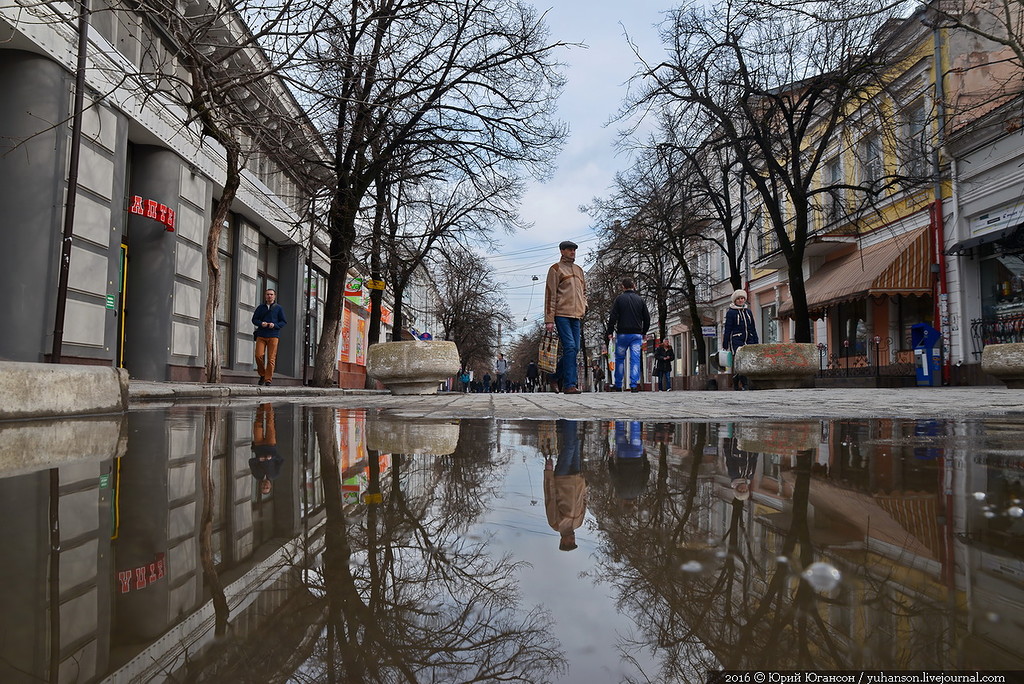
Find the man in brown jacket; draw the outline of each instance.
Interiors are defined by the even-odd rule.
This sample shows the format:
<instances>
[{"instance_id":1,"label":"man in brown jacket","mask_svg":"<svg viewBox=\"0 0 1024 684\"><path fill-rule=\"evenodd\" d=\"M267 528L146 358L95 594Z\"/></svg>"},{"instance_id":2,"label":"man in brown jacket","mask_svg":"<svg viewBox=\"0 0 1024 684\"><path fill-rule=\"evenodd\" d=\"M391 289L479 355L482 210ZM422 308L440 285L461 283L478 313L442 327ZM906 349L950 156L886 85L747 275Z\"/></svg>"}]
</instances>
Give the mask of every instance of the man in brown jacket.
<instances>
[{"instance_id":1,"label":"man in brown jacket","mask_svg":"<svg viewBox=\"0 0 1024 684\"><path fill-rule=\"evenodd\" d=\"M584 270L575 263L577 244L571 241L564 241L559 244L561 259L549 268L546 281L545 296L545 326L547 333L557 330L561 345L561 353L555 374L565 394L579 394L577 358L581 343L582 319L586 310L586 290Z\"/></svg>"}]
</instances>

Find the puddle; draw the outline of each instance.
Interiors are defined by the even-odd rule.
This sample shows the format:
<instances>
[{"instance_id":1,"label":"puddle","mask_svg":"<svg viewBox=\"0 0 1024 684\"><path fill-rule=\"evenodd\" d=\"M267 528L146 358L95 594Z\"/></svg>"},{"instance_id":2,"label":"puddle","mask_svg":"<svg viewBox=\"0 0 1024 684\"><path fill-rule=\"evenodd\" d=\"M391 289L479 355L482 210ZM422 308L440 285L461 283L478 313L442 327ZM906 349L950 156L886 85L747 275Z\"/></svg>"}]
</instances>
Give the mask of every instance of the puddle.
<instances>
[{"instance_id":1,"label":"puddle","mask_svg":"<svg viewBox=\"0 0 1024 684\"><path fill-rule=\"evenodd\" d=\"M1024 493L1024 419L672 423L617 421L402 420L382 414L289 404L132 411L124 422L10 424L2 427L31 457L0 458L0 502L6 537L0 580L0 681L499 681L560 682L703 681L708 670L1024 669Z\"/></svg>"}]
</instances>

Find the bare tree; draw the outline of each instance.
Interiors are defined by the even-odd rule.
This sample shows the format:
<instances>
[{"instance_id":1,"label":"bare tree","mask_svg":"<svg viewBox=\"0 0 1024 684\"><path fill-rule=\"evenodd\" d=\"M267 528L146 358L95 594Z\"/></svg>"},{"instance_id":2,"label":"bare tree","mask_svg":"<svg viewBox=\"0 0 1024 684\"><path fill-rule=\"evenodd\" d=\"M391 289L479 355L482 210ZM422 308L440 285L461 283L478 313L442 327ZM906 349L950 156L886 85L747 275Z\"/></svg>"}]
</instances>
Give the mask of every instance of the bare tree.
<instances>
[{"instance_id":1,"label":"bare tree","mask_svg":"<svg viewBox=\"0 0 1024 684\"><path fill-rule=\"evenodd\" d=\"M323 32L311 55L311 67L304 75L308 89L318 100L313 110L333 139L335 188L329 211L330 268L324 325L316 355L313 385L329 385L333 375L344 284L356 238L361 203L384 167L397 155L455 165L471 176L491 168L503 168L505 174L524 173L543 176L564 135L564 128L552 120L553 105L562 84L553 53L562 45L548 43L543 18L526 5L506 0L465 3L454 0L375 0L332 7L336 22Z\"/></svg>"},{"instance_id":2,"label":"bare tree","mask_svg":"<svg viewBox=\"0 0 1024 684\"><path fill-rule=\"evenodd\" d=\"M190 118L198 122L202 136L210 138L223 148L225 156L225 178L206 233L207 296L204 306L205 380L219 382L221 353L216 344L216 318L220 294L220 236L241 182L243 168L253 154L276 156L278 167L293 169L292 175L305 166L296 162L318 155L316 136L277 77L323 18L323 10L304 2L283 0L277 5L193 1L184 6L162 0L143 0L136 8L146 21L158 26L176 48L174 55L161 52L156 43L146 46L152 57L142 61L153 65L153 74L144 74L139 83L151 84L150 96L170 97L184 106ZM310 192L315 182L299 180L297 185ZM278 39L281 35L291 35L289 46Z\"/></svg>"},{"instance_id":3,"label":"bare tree","mask_svg":"<svg viewBox=\"0 0 1024 684\"><path fill-rule=\"evenodd\" d=\"M898 8L869 0L847 0L821 7L820 16L767 5L755 1L726 0L711 7L689 5L672 12L662 31L670 56L661 63L644 68L638 76L646 90L631 103L630 111L646 108L669 107L703 144L729 148L759 201L787 265L789 287L794 306L795 342L812 341L803 271L804 251L823 198L841 191L848 206L884 197L907 181L901 169L891 173L880 167L850 182L822 182L822 169L846 134L854 138L851 112L864 111L863 125L872 130L880 124L872 97L882 88L897 50L908 45Z\"/></svg>"},{"instance_id":4,"label":"bare tree","mask_svg":"<svg viewBox=\"0 0 1024 684\"><path fill-rule=\"evenodd\" d=\"M440 306L436 314L446 332L446 339L456 342L463 368L489 369L494 350L499 346L498 329L500 324L508 325L512 322L506 305L500 297L490 268L481 257L468 250L444 261L438 269L438 283Z\"/></svg>"}]
</instances>

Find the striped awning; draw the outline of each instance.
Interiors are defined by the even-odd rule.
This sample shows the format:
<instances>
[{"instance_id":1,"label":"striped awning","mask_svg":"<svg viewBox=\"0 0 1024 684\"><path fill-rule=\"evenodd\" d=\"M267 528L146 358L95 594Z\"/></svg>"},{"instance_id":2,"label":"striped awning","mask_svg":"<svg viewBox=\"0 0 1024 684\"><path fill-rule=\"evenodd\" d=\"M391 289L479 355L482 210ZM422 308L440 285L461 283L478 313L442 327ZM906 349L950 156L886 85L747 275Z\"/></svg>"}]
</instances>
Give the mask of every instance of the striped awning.
<instances>
[{"instance_id":1,"label":"striped awning","mask_svg":"<svg viewBox=\"0 0 1024 684\"><path fill-rule=\"evenodd\" d=\"M819 312L833 304L871 297L901 295L929 295L932 291L932 280L929 235L927 227L863 248L824 265L807 280L806 289L809 312ZM779 316L791 316L793 312L792 298L787 296L780 308Z\"/></svg>"}]
</instances>

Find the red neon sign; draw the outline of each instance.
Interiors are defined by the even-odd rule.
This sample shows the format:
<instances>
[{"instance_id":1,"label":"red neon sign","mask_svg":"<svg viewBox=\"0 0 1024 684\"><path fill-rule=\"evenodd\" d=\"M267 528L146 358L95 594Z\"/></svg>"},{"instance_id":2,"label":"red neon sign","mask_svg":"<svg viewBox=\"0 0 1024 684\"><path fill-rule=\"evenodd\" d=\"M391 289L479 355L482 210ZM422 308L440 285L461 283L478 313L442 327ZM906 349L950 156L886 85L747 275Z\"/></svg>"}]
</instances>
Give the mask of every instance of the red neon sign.
<instances>
[{"instance_id":1,"label":"red neon sign","mask_svg":"<svg viewBox=\"0 0 1024 684\"><path fill-rule=\"evenodd\" d=\"M145 199L140 196L134 195L129 209L129 213L138 215L155 220L164 225L167 231L172 232L175 230L175 221L176 215L174 210L167 206L154 200Z\"/></svg>"}]
</instances>

